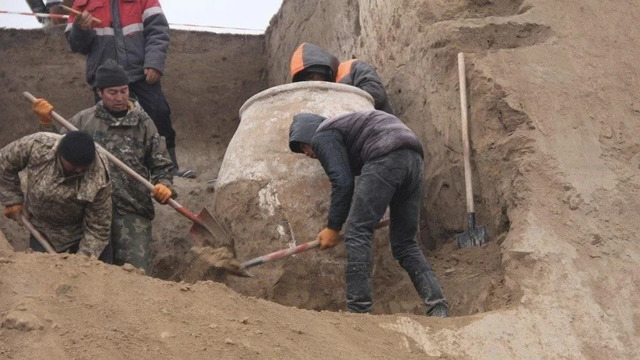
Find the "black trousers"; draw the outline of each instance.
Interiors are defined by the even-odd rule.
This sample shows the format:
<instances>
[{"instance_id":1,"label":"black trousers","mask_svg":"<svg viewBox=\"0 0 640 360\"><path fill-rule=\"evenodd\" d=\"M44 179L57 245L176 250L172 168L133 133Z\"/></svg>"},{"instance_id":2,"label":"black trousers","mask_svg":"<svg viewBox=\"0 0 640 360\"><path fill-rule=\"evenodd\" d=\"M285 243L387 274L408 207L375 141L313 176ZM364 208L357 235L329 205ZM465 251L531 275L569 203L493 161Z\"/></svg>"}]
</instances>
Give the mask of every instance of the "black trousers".
<instances>
[{"instance_id":1,"label":"black trousers","mask_svg":"<svg viewBox=\"0 0 640 360\"><path fill-rule=\"evenodd\" d=\"M415 239L417 232L420 206L422 198L423 159L417 152L407 149L400 149L365 163L355 188L351 207L345 230L345 242L347 250L346 281L347 310L353 312L370 312L372 308L372 294L373 288L371 279L372 259L371 245L374 228L383 216L387 207L390 207L390 242L393 255L410 277L416 290L427 307L427 313L438 304L446 302L439 283L432 268Z\"/></svg>"},{"instance_id":2,"label":"black trousers","mask_svg":"<svg viewBox=\"0 0 640 360\"><path fill-rule=\"evenodd\" d=\"M109 264L113 264L113 248L110 240L108 244L99 256L99 260ZM29 247L35 252L46 252L46 250L32 234L29 239ZM68 249L66 252L73 254L77 253L79 249L79 242Z\"/></svg>"}]
</instances>

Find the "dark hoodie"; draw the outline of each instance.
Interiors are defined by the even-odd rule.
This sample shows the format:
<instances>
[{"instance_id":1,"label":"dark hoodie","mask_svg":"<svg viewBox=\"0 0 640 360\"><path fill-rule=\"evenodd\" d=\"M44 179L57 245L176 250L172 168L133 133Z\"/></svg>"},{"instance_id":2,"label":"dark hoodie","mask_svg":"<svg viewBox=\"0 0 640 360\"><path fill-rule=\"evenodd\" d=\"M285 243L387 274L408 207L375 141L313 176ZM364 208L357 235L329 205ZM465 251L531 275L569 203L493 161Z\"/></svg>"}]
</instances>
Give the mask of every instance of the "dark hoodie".
<instances>
[{"instance_id":1,"label":"dark hoodie","mask_svg":"<svg viewBox=\"0 0 640 360\"><path fill-rule=\"evenodd\" d=\"M390 114L394 114L388 100L387 95L381 80L374 68L369 64L361 60L356 59L350 60L340 63L336 57L318 46L310 43L305 42L298 46L291 57L290 68L291 77L294 82L299 81L304 71L320 66L328 69L332 75L332 81L354 86L369 93L374 99L374 105L375 109L384 111Z\"/></svg>"},{"instance_id":2,"label":"dark hoodie","mask_svg":"<svg viewBox=\"0 0 640 360\"><path fill-rule=\"evenodd\" d=\"M416 135L398 118L382 111L375 110L350 113L327 119L316 114L302 113L295 116L290 128L290 149L295 152L302 152L299 143L309 143L332 183L331 201L328 220L328 227L336 230L340 230L348 215L354 188L354 177L360 174L363 166L368 161L383 156L396 150L406 148L411 149L423 156L423 149Z\"/></svg>"},{"instance_id":3,"label":"dark hoodie","mask_svg":"<svg viewBox=\"0 0 640 360\"><path fill-rule=\"evenodd\" d=\"M318 46L310 43L305 42L298 46L291 57L290 68L291 77L293 82L299 81L299 77L303 72L311 67L324 67L329 71L331 81L335 80L340 62L336 57Z\"/></svg>"}]
</instances>

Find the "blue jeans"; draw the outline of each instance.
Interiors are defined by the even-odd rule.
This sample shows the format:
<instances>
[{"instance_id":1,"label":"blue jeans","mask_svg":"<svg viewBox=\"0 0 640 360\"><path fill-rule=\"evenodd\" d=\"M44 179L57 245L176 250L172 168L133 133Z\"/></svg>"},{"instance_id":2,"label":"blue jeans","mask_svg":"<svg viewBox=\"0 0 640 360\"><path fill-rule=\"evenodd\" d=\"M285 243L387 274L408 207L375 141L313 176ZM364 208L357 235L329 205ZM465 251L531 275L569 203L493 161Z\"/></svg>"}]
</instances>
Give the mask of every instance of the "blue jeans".
<instances>
[{"instance_id":1,"label":"blue jeans","mask_svg":"<svg viewBox=\"0 0 640 360\"><path fill-rule=\"evenodd\" d=\"M346 283L347 309L353 312L370 312L372 308L372 293L371 268L372 256L371 245L374 228L383 216L387 207L390 207L390 240L393 256L409 275L419 295L427 305L427 313L438 304L447 304L439 283L431 266L425 257L415 239L417 231L422 194L423 160L417 152L407 149L400 149L365 163L355 189L352 204L346 226L345 241L347 250Z\"/></svg>"}]
</instances>

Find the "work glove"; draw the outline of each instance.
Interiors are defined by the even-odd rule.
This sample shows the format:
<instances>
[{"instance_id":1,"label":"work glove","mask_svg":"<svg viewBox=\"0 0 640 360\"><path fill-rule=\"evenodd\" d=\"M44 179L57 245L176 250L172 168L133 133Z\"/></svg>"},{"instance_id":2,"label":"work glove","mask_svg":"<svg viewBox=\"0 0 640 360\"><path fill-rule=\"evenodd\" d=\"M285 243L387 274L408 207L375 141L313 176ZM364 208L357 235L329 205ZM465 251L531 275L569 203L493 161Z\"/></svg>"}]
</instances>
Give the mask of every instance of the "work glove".
<instances>
[{"instance_id":1,"label":"work glove","mask_svg":"<svg viewBox=\"0 0 640 360\"><path fill-rule=\"evenodd\" d=\"M152 84L156 82L160 79L162 75L158 70L151 68L144 68L144 73L146 77L146 81L148 84Z\"/></svg>"},{"instance_id":2,"label":"work glove","mask_svg":"<svg viewBox=\"0 0 640 360\"><path fill-rule=\"evenodd\" d=\"M18 222L18 223L22 224L22 220L21 216L23 209L23 205L21 204L16 204L14 205L6 206L4 210L4 215L8 218Z\"/></svg>"},{"instance_id":3,"label":"work glove","mask_svg":"<svg viewBox=\"0 0 640 360\"><path fill-rule=\"evenodd\" d=\"M336 246L340 238L339 232L327 227L322 230L322 231L318 233L316 240L320 242L320 249L323 250L331 248Z\"/></svg>"},{"instance_id":4,"label":"work glove","mask_svg":"<svg viewBox=\"0 0 640 360\"><path fill-rule=\"evenodd\" d=\"M156 184L152 193L152 196L160 203L164 204L170 199L172 195L172 191L165 185L161 184Z\"/></svg>"},{"instance_id":5,"label":"work glove","mask_svg":"<svg viewBox=\"0 0 640 360\"><path fill-rule=\"evenodd\" d=\"M53 106L46 100L42 98L39 98L34 101L33 106L33 110L36 114L38 118L41 125L44 126L49 126L52 124L53 116L52 117Z\"/></svg>"}]
</instances>

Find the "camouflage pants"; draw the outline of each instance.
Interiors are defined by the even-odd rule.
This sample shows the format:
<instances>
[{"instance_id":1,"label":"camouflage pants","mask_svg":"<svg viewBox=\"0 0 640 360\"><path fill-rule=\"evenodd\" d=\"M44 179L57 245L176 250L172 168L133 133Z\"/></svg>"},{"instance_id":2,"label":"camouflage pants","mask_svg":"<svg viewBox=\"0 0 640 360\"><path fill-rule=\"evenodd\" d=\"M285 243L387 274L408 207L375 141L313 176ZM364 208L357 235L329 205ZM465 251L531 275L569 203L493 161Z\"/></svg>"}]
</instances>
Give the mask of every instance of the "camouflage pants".
<instances>
[{"instance_id":1,"label":"camouflage pants","mask_svg":"<svg viewBox=\"0 0 640 360\"><path fill-rule=\"evenodd\" d=\"M121 265L128 263L137 268L145 270L146 274L151 275L151 259L150 244L152 235L151 228L151 220L145 217L133 214L119 214L114 211L111 229L111 243L113 247L113 263L117 265Z\"/></svg>"}]
</instances>

